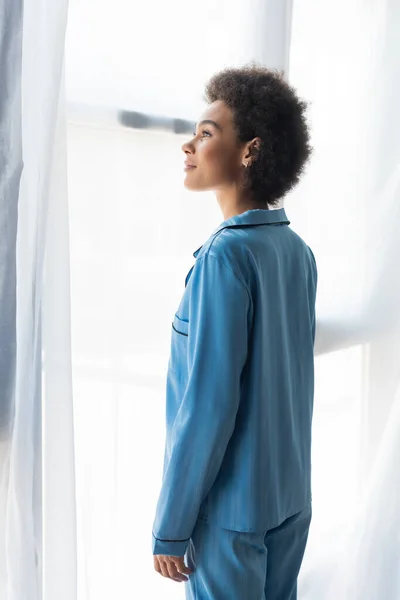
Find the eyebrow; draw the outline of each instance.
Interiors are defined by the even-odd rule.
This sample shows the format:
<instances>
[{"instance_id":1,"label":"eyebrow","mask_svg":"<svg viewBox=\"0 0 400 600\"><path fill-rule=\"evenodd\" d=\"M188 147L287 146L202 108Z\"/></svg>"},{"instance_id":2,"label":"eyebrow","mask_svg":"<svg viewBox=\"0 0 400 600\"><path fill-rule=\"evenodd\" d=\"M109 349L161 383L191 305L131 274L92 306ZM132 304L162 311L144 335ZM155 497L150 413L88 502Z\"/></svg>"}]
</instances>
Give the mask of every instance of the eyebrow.
<instances>
[{"instance_id":1,"label":"eyebrow","mask_svg":"<svg viewBox=\"0 0 400 600\"><path fill-rule=\"evenodd\" d=\"M217 129L222 132L222 128L219 124L212 120L206 119L197 124L195 124L195 127L200 126L206 124L210 124L214 126Z\"/></svg>"}]
</instances>

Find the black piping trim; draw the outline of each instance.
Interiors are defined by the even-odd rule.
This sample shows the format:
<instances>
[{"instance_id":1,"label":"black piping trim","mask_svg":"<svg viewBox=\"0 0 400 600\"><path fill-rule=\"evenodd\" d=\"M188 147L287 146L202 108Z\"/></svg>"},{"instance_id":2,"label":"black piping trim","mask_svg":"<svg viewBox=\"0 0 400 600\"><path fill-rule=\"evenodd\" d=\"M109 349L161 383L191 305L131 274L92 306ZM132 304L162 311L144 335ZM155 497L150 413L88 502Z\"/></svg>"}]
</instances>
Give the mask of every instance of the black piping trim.
<instances>
[{"instance_id":1,"label":"black piping trim","mask_svg":"<svg viewBox=\"0 0 400 600\"><path fill-rule=\"evenodd\" d=\"M182 540L166 540L158 538L155 537L153 533L153 537L158 541L165 542L185 542L189 540L191 539L189 538Z\"/></svg>"},{"instance_id":2,"label":"black piping trim","mask_svg":"<svg viewBox=\"0 0 400 600\"><path fill-rule=\"evenodd\" d=\"M188 334L186 334L177 330L174 326L173 322L172 325L172 326L175 332L176 332L180 335L182 335L188 337Z\"/></svg>"},{"instance_id":3,"label":"black piping trim","mask_svg":"<svg viewBox=\"0 0 400 600\"><path fill-rule=\"evenodd\" d=\"M181 322L188 324L190 322L184 319L182 319L176 314L175 313L175 317Z\"/></svg>"}]
</instances>

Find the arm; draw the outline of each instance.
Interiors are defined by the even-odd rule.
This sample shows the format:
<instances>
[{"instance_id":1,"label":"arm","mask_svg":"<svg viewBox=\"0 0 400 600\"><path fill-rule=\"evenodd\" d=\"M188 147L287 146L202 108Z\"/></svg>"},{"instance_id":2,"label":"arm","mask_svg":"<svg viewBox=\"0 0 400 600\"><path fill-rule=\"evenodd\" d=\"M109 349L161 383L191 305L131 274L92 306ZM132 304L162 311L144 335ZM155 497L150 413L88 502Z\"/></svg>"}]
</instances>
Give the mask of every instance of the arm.
<instances>
[{"instance_id":1,"label":"arm","mask_svg":"<svg viewBox=\"0 0 400 600\"><path fill-rule=\"evenodd\" d=\"M251 302L247 288L229 266L213 255L208 254L197 260L192 275L189 314L189 330L187 342L188 381L172 431L171 454L164 476L153 529L153 554L184 555L197 519L201 503L207 495L217 476L229 441L234 429L240 398L240 378L247 356L248 334L248 314Z\"/></svg>"}]
</instances>

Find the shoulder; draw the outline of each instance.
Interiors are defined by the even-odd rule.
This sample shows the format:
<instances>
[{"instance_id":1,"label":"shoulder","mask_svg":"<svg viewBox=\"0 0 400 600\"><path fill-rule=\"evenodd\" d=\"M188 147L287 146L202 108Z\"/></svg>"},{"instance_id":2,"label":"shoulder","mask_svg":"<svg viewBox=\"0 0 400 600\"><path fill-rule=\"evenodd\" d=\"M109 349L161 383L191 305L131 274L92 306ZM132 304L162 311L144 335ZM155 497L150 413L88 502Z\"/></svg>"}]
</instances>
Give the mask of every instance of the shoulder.
<instances>
[{"instance_id":1,"label":"shoulder","mask_svg":"<svg viewBox=\"0 0 400 600\"><path fill-rule=\"evenodd\" d=\"M226 228L211 236L204 246L204 255L210 255L223 261L226 261L230 264L236 262L245 257L247 245L246 243L247 233L245 229L241 228Z\"/></svg>"},{"instance_id":2,"label":"shoulder","mask_svg":"<svg viewBox=\"0 0 400 600\"><path fill-rule=\"evenodd\" d=\"M216 260L224 264L229 268L240 278L243 267L246 261L247 247L246 240L242 229L238 229L228 228L220 231L216 234L210 237L204 245L198 258L203 259L207 258Z\"/></svg>"},{"instance_id":3,"label":"shoulder","mask_svg":"<svg viewBox=\"0 0 400 600\"><path fill-rule=\"evenodd\" d=\"M240 238L237 233L233 235L229 230L222 230L208 239L203 246L196 260L194 270L198 272L201 271L213 270L215 267L223 269L226 274L229 274L243 285L249 294L249 289L247 278L245 274L247 270L244 263L245 259L245 243Z\"/></svg>"},{"instance_id":4,"label":"shoulder","mask_svg":"<svg viewBox=\"0 0 400 600\"><path fill-rule=\"evenodd\" d=\"M230 273L234 278L240 282L250 296L250 289L251 287L249 279L250 274L249 263L249 254L246 242L245 236L243 236L243 229L237 228L228 228L220 231L216 234L210 237L203 246L201 252L198 256L197 261L199 268L207 268L212 269L214 264L223 265L224 270Z\"/></svg>"}]
</instances>

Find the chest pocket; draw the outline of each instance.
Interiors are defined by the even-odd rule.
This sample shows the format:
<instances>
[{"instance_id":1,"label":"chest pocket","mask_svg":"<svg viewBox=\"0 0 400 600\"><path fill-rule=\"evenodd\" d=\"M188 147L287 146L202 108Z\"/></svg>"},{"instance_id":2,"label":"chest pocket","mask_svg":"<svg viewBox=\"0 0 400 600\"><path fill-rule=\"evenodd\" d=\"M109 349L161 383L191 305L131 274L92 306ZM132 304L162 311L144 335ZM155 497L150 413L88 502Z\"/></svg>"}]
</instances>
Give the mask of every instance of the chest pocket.
<instances>
[{"instance_id":1,"label":"chest pocket","mask_svg":"<svg viewBox=\"0 0 400 600\"><path fill-rule=\"evenodd\" d=\"M174 319L172 323L172 327L175 333L176 333L183 336L188 337L189 323L188 321L185 321L181 319L175 314Z\"/></svg>"}]
</instances>

